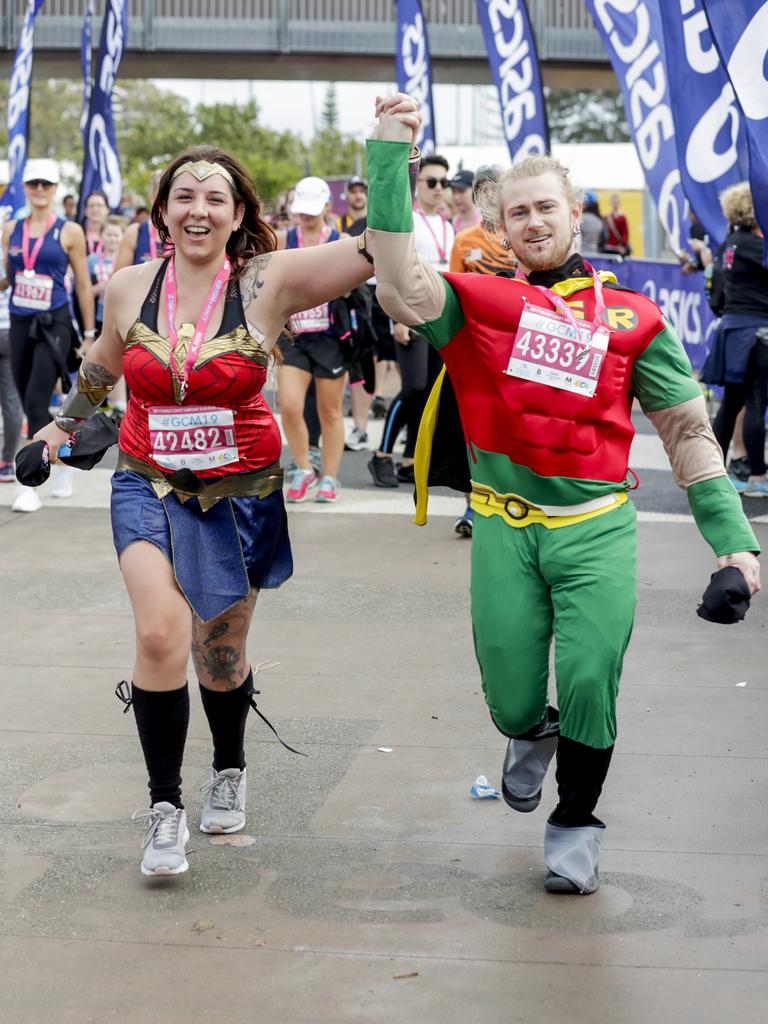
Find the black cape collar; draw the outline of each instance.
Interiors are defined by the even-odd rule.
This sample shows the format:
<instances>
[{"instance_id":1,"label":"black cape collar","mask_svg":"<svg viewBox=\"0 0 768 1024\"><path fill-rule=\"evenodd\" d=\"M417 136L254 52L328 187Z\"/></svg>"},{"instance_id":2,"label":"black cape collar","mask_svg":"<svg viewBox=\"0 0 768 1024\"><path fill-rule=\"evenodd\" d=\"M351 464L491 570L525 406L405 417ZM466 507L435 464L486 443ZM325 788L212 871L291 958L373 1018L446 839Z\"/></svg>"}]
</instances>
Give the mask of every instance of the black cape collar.
<instances>
[{"instance_id":1,"label":"black cape collar","mask_svg":"<svg viewBox=\"0 0 768 1024\"><path fill-rule=\"evenodd\" d=\"M550 287L558 282L572 278L585 277L591 276L584 263L582 256L578 253L574 253L560 266L551 270L535 271L528 274L528 279L531 284Z\"/></svg>"}]
</instances>

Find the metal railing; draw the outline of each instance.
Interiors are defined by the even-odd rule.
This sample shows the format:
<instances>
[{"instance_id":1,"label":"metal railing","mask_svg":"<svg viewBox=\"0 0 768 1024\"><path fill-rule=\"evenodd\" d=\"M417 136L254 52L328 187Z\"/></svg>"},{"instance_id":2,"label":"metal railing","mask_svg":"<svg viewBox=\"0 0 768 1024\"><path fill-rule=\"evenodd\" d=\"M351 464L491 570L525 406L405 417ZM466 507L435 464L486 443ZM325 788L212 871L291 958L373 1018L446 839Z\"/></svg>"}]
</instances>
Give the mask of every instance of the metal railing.
<instances>
[{"instance_id":1,"label":"metal railing","mask_svg":"<svg viewBox=\"0 0 768 1024\"><path fill-rule=\"evenodd\" d=\"M391 52L395 18L395 0L128 0L129 28L127 48L136 50L205 52L230 50L234 52L331 53L383 56ZM606 62L605 52L583 0L528 0L541 60ZM485 50L479 28L475 0L422 0L434 58L484 58ZM36 21L36 47L59 50L79 47L85 0L47 0ZM0 49L16 49L27 0L3 0L3 12L0 16ZM94 26L96 40L101 19Z\"/></svg>"}]
</instances>

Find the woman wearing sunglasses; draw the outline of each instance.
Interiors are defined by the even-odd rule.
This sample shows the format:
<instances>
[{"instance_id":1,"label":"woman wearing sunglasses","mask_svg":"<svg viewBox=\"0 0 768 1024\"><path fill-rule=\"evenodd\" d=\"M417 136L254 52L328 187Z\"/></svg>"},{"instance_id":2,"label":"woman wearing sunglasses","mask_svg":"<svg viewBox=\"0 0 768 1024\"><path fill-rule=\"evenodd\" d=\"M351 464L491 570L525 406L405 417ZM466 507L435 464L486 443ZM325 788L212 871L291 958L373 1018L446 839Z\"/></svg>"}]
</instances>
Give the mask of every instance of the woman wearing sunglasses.
<instances>
[{"instance_id":1,"label":"woman wearing sunglasses","mask_svg":"<svg viewBox=\"0 0 768 1024\"><path fill-rule=\"evenodd\" d=\"M49 403L58 379L67 387L69 383L69 372L75 368L74 355L77 339L74 331L65 281L68 270L73 270L77 299L84 314L84 333L87 343L95 337L95 304L87 265L85 236L81 227L56 215L53 207L59 176L58 164L50 159L28 160L23 177L29 217L4 224L1 247L5 255L4 281L0 281L0 288L11 288L10 307L10 344L13 375L27 420L29 439L50 421ZM36 512L42 505L37 490L21 486L12 505L13 512ZM61 497L71 495L71 482L62 478L61 467L52 494Z\"/></svg>"}]
</instances>

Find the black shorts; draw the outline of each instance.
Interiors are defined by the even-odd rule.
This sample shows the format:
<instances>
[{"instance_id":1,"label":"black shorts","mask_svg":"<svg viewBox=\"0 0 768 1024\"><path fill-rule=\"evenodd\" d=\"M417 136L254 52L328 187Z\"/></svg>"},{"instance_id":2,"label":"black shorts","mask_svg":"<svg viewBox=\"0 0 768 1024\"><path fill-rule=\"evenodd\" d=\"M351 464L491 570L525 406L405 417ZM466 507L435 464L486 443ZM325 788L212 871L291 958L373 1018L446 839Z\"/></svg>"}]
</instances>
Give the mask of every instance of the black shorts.
<instances>
[{"instance_id":1,"label":"black shorts","mask_svg":"<svg viewBox=\"0 0 768 1024\"><path fill-rule=\"evenodd\" d=\"M314 377L328 379L336 379L344 375L347 369L346 356L338 340L325 332L306 332L292 337L281 336L279 343L283 358L284 365L295 367L309 373Z\"/></svg>"}]
</instances>

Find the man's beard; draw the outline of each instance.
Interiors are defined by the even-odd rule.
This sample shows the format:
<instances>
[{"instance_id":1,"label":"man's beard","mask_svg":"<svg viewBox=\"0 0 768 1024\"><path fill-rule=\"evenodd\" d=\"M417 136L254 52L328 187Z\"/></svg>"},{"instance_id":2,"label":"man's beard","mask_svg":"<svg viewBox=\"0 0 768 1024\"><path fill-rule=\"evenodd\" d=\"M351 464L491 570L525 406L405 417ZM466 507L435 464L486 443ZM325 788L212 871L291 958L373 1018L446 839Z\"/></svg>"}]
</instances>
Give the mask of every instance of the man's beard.
<instances>
[{"instance_id":1,"label":"man's beard","mask_svg":"<svg viewBox=\"0 0 768 1024\"><path fill-rule=\"evenodd\" d=\"M542 271L555 269L564 263L570 254L573 244L573 237L569 236L557 240L554 248L547 252L538 253L526 251L522 254L515 253L519 261L531 271Z\"/></svg>"}]
</instances>

